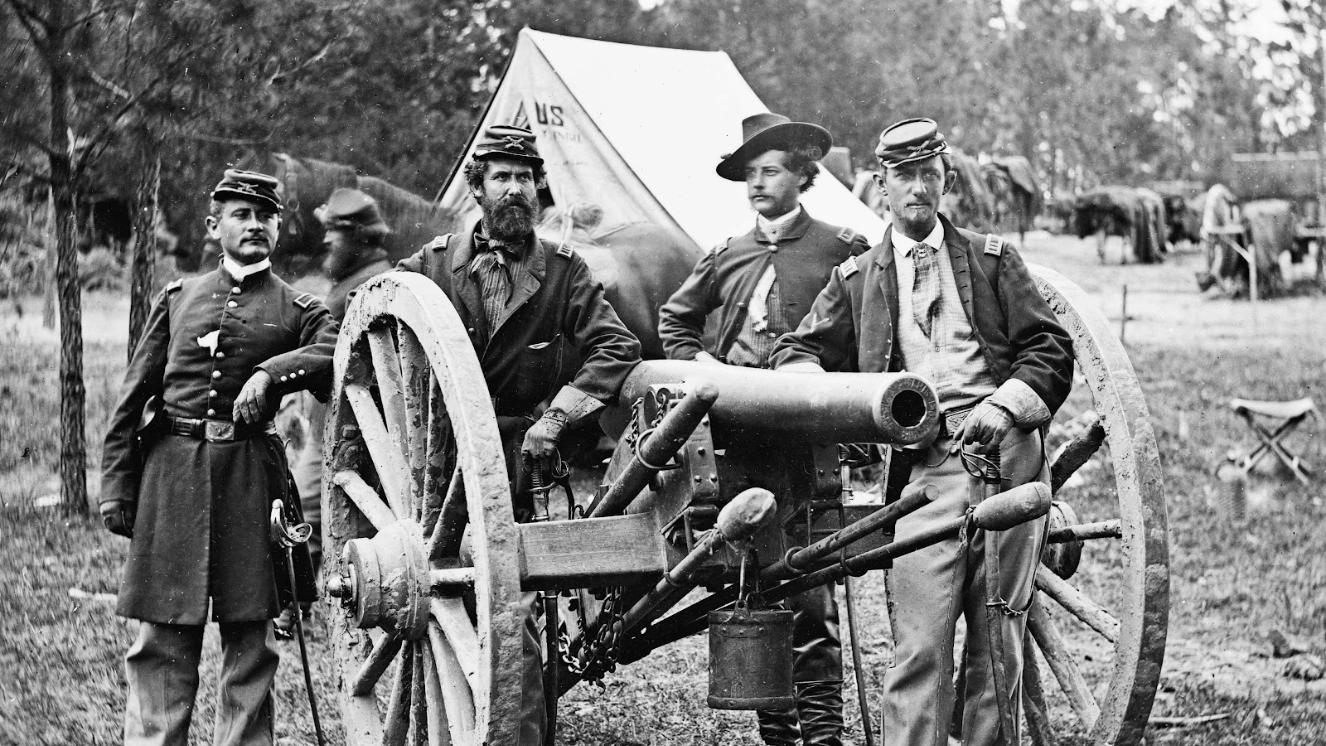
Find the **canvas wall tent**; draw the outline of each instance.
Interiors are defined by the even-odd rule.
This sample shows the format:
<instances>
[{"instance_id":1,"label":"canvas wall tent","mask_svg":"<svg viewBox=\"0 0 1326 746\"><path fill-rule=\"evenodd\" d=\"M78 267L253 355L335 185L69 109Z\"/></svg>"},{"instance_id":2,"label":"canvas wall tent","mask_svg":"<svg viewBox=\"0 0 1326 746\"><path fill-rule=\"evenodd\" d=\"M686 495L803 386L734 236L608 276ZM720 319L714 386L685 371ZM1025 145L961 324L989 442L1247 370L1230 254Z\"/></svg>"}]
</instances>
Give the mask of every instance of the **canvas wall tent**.
<instances>
[{"instance_id":1,"label":"canvas wall tent","mask_svg":"<svg viewBox=\"0 0 1326 746\"><path fill-rule=\"evenodd\" d=\"M740 145L741 119L767 109L725 53L666 49L580 39L528 30L520 32L514 53L476 133L488 125L513 123L531 128L536 134L554 201L561 206L590 201L602 207L604 230L627 223L649 222L677 234L678 238L705 250L728 236L747 232L754 223L742 183L723 180L713 171L721 156ZM882 238L884 223L826 171L802 197L809 213L826 222L850 227L875 243ZM467 219L478 211L457 168L441 191L440 207ZM467 161L474 148L473 135L460 162Z\"/></svg>"}]
</instances>

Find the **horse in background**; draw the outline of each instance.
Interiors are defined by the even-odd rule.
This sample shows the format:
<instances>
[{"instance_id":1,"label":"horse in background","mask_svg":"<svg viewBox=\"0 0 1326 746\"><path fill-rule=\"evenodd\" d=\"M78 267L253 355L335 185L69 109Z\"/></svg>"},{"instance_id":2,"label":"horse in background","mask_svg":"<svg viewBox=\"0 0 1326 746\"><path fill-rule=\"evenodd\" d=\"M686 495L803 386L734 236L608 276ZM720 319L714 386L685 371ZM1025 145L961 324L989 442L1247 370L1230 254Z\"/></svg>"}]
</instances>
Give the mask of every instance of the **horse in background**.
<instances>
[{"instance_id":1,"label":"horse in background","mask_svg":"<svg viewBox=\"0 0 1326 746\"><path fill-rule=\"evenodd\" d=\"M362 175L352 166L308 158L300 158L283 153L273 153L268 160L269 171L283 184L286 206L283 216L282 234L273 258L282 274L297 277L318 271L323 255L323 227L314 215L314 210L326 201L334 189L344 187L359 189L375 199L392 231L383 244L393 262L413 253L434 237L456 229L456 218L427 199L376 177Z\"/></svg>"},{"instance_id":2,"label":"horse in background","mask_svg":"<svg viewBox=\"0 0 1326 746\"><path fill-rule=\"evenodd\" d=\"M680 287L703 254L693 242L681 239L659 226L644 222L631 222L605 227L601 225L603 211L598 205L583 202L564 206L555 205L545 210L537 230L540 236L549 241L570 246L584 259L597 279L604 284L606 297L626 325L640 340L644 359L662 359L664 355L657 329L659 308Z\"/></svg>"},{"instance_id":3,"label":"horse in background","mask_svg":"<svg viewBox=\"0 0 1326 746\"><path fill-rule=\"evenodd\" d=\"M994 210L994 222L1001 231L1016 231L1019 235L1019 246L1025 246L1025 233L1034 226L1035 219L1043 207L1043 199L1034 170L1029 160L1022 156L998 156L981 166L982 177L992 197Z\"/></svg>"}]
</instances>

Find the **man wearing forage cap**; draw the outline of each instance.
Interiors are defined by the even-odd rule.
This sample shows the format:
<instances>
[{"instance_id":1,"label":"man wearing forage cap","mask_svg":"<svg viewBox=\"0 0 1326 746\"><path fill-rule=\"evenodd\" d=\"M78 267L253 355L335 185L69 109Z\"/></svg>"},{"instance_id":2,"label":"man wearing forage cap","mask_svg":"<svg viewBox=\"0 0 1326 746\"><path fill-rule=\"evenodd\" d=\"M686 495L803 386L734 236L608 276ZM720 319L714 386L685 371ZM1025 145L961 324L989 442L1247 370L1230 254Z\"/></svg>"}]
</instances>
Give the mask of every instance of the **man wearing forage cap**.
<instances>
[{"instance_id":1,"label":"man wearing forage cap","mask_svg":"<svg viewBox=\"0 0 1326 746\"><path fill-rule=\"evenodd\" d=\"M473 344L493 402L508 469L516 521L523 522L536 518L530 490L530 471L556 461L557 448L564 432L588 421L618 396L623 381L640 358L640 343L622 323L583 259L569 248L535 236L539 189L544 186L545 174L532 131L502 124L485 128L463 173L470 193L483 210L480 220L459 232L438 237L398 265L398 269L419 272L433 280L450 299ZM518 746L541 746L547 726L538 636L530 594L525 600L521 711ZM547 407L536 419L538 405L551 397ZM557 649L548 651L556 666Z\"/></svg>"},{"instance_id":2,"label":"man wearing forage cap","mask_svg":"<svg viewBox=\"0 0 1326 746\"><path fill-rule=\"evenodd\" d=\"M344 319L348 304L359 287L374 276L392 269L383 241L392 233L375 199L359 189L341 187L334 190L325 203L313 211L324 228L323 244L326 252L322 265L323 271L333 283L324 302L338 323ZM293 459L292 472L299 493L305 520L315 529L308 543L315 572L321 564L321 505L323 428L327 407L305 393L298 402L309 425L301 448ZM294 629L288 608L278 620L277 634Z\"/></svg>"},{"instance_id":3,"label":"man wearing forage cap","mask_svg":"<svg viewBox=\"0 0 1326 746\"><path fill-rule=\"evenodd\" d=\"M793 121L781 114L759 113L743 120L743 145L719 162L715 172L724 179L745 182L748 199L755 213L752 230L725 240L698 261L691 275L659 311L659 335L668 357L767 369L776 338L796 327L839 263L868 249L868 242L854 231L815 220L800 202L800 194L811 188L820 169L817 162L831 148L831 134L819 125ZM769 746L835 746L842 742L842 673L837 604L830 586L818 587L787 600L793 615L793 668L795 705L784 710L770 709L756 711L761 737ZM752 470L751 483L790 496L798 472L811 467L782 452L763 451L746 455L746 460L762 466ZM707 349L703 338L707 320L712 313L718 316L717 338ZM809 544L805 535L789 535L789 544Z\"/></svg>"},{"instance_id":4,"label":"man wearing forage cap","mask_svg":"<svg viewBox=\"0 0 1326 746\"><path fill-rule=\"evenodd\" d=\"M1071 341L1036 288L1018 252L999 237L957 229L937 209L955 179L945 139L931 119L908 119L883 130L875 152L883 171L874 178L889 203L893 221L879 246L840 265L798 329L780 340L773 356L775 368L795 370L912 371L934 383L943 415L933 441L893 451L889 476L892 492L908 481L933 485L940 498L897 522L896 533L900 539L961 515L984 495L987 485L970 473L992 463L998 470L997 491L1048 477L1042 431L1069 392L1073 367ZM967 619L962 736L966 744L1017 744L1023 631L1044 536L1044 518L1001 532L977 532L963 540L955 538L896 559L886 577L896 646L892 665L885 673L884 733L889 744L947 745L955 696L952 673L955 624L960 615Z\"/></svg>"},{"instance_id":5,"label":"man wearing forage cap","mask_svg":"<svg viewBox=\"0 0 1326 746\"><path fill-rule=\"evenodd\" d=\"M112 415L105 441L100 512L109 531L132 539L117 605L118 614L140 620L137 637L126 657L128 696L125 718L125 743L185 746L194 708L204 627L209 617L219 623L223 658L220 675L214 745L269 746L273 740L273 684L278 660L271 621L282 604L269 545L269 516L274 498L291 503L286 457L271 418L276 403L287 393L309 389L323 398L329 393L337 325L327 308L311 294L298 292L272 273L270 258L279 234L281 203L273 176L229 169L213 191L206 229L224 252L219 267L208 273L169 284L156 299L125 376L122 398Z\"/></svg>"}]
</instances>

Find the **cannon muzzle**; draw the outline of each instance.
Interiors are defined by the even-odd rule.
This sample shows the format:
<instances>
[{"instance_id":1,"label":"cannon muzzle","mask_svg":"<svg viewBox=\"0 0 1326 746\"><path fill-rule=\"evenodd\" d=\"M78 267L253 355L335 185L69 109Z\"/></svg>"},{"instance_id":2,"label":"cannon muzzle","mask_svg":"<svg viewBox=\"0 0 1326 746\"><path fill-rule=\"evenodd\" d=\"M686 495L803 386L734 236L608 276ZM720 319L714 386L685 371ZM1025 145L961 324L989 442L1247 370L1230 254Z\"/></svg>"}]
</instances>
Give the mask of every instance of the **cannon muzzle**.
<instances>
[{"instance_id":1,"label":"cannon muzzle","mask_svg":"<svg viewBox=\"0 0 1326 746\"><path fill-rule=\"evenodd\" d=\"M639 364L624 383L620 398L625 406L648 393L649 386L703 381L717 388L719 397L708 415L716 428L731 437L751 438L778 436L804 442L869 442L902 445L918 442L930 433L938 421L938 402L932 386L922 378L909 373L825 373L785 372L679 360L652 360Z\"/></svg>"}]
</instances>

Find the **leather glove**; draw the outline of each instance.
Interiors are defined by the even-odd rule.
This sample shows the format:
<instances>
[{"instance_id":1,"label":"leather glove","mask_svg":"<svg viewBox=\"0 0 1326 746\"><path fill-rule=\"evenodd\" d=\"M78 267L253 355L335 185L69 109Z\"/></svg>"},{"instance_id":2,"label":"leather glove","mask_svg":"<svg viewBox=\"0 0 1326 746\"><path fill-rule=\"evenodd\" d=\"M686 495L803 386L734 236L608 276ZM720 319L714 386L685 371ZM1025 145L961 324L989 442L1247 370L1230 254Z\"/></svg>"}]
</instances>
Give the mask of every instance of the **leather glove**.
<instances>
[{"instance_id":1,"label":"leather glove","mask_svg":"<svg viewBox=\"0 0 1326 746\"><path fill-rule=\"evenodd\" d=\"M237 423L257 423L263 420L268 408L267 392L272 382L271 376L266 371L258 370L247 381L236 398L232 413L232 420Z\"/></svg>"},{"instance_id":2,"label":"leather glove","mask_svg":"<svg viewBox=\"0 0 1326 746\"><path fill-rule=\"evenodd\" d=\"M99 505L99 510L103 523L108 530L114 534L129 538L133 537L133 528L136 516L136 503L119 500L110 500Z\"/></svg>"},{"instance_id":3,"label":"leather glove","mask_svg":"<svg viewBox=\"0 0 1326 746\"><path fill-rule=\"evenodd\" d=\"M976 444L975 450L979 453L987 452L998 445L1013 426L1014 422L1013 416L1009 411L998 405L985 400L978 404L966 418L952 438L950 453L956 454L968 443Z\"/></svg>"},{"instance_id":4,"label":"leather glove","mask_svg":"<svg viewBox=\"0 0 1326 746\"><path fill-rule=\"evenodd\" d=\"M723 362L708 352L702 351L696 354L694 358L695 361L709 364L720 365L726 365Z\"/></svg>"},{"instance_id":5,"label":"leather glove","mask_svg":"<svg viewBox=\"0 0 1326 746\"><path fill-rule=\"evenodd\" d=\"M525 459L537 462L546 462L555 454L558 441L567 423L567 416L559 409L549 408L529 429L525 435L521 451Z\"/></svg>"}]
</instances>

